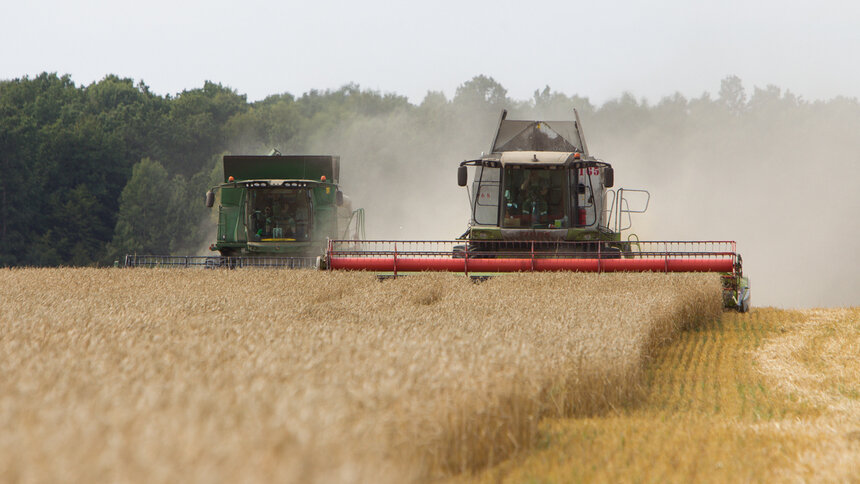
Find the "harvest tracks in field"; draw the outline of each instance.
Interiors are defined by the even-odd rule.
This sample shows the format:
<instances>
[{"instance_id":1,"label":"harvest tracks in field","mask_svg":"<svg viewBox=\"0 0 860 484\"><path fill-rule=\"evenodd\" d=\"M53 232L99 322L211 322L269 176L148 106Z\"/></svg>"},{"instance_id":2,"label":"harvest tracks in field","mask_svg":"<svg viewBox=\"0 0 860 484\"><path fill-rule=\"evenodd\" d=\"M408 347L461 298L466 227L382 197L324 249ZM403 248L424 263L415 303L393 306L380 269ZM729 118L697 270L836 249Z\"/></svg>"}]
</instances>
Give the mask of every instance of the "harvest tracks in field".
<instances>
[{"instance_id":1,"label":"harvest tracks in field","mask_svg":"<svg viewBox=\"0 0 860 484\"><path fill-rule=\"evenodd\" d=\"M676 341L658 350L648 370L646 397L596 418L550 419L542 423L542 448L469 479L479 482L606 482L631 481L658 482L710 482L796 480L844 481L858 475L860 442L851 439L852 432L860 430L859 365L848 357L860 342L860 309L793 311L762 308L745 315L726 312L721 318L681 333Z\"/></svg>"}]
</instances>

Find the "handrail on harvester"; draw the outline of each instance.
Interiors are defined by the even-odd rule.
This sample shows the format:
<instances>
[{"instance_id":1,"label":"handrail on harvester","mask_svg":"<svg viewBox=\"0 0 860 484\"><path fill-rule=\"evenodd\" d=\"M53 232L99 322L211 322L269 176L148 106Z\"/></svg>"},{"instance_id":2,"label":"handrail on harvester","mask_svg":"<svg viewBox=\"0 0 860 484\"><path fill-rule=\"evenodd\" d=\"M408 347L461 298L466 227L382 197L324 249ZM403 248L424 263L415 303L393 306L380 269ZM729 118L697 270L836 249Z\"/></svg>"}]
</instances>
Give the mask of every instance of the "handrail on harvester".
<instances>
[{"instance_id":1,"label":"handrail on harvester","mask_svg":"<svg viewBox=\"0 0 860 484\"><path fill-rule=\"evenodd\" d=\"M570 242L562 241L435 240L429 241L405 240L330 240L326 256L327 265L330 270L363 270L398 273L432 271L473 273L561 271L610 272L628 271L635 272L717 272L734 274L740 263L735 241L639 241L634 244L629 242L585 241Z\"/></svg>"}]
</instances>

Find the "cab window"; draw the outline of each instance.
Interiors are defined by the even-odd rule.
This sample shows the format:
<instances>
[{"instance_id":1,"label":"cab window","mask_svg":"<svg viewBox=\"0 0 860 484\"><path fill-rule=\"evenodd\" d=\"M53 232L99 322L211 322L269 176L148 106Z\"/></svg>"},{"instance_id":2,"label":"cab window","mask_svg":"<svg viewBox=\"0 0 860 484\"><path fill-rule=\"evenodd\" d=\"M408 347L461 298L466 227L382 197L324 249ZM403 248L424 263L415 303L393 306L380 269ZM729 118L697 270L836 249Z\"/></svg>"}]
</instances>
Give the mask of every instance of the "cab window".
<instances>
[{"instance_id":1,"label":"cab window","mask_svg":"<svg viewBox=\"0 0 860 484\"><path fill-rule=\"evenodd\" d=\"M248 230L252 240L305 240L309 239L310 203L307 189L266 188L250 190L249 199Z\"/></svg>"},{"instance_id":2,"label":"cab window","mask_svg":"<svg viewBox=\"0 0 860 484\"><path fill-rule=\"evenodd\" d=\"M560 167L536 167L509 165L504 170L503 222L502 226L508 228L558 228L567 226L567 222L564 199L565 199L566 171Z\"/></svg>"}]
</instances>

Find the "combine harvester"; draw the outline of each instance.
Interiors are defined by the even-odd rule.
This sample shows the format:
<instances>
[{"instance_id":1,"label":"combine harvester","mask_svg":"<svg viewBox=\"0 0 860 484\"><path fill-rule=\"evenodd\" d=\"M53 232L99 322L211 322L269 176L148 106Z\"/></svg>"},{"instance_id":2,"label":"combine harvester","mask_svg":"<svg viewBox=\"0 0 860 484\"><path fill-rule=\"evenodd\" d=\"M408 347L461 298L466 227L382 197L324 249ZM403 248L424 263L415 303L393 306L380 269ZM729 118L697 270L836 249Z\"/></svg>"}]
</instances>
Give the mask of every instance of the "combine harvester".
<instances>
[{"instance_id":1,"label":"combine harvester","mask_svg":"<svg viewBox=\"0 0 860 484\"><path fill-rule=\"evenodd\" d=\"M619 272L714 272L722 274L725 307L748 311L750 303L749 279L742 274L742 259L733 241L641 241L632 233L624 241L620 235L632 225L631 214L646 212L651 195L645 190L613 189L614 173L612 165L589 155L578 114L574 112L576 121L542 121L508 120L503 110L489 155L459 164L458 185L467 186L467 167L474 167L470 194L471 218L468 230L456 241L330 240L327 248L325 264L329 270L359 270L374 271L386 277L429 271L461 272L474 278L483 278L500 273L542 271ZM638 201L638 207L630 208L633 201Z\"/></svg>"},{"instance_id":2,"label":"combine harvester","mask_svg":"<svg viewBox=\"0 0 860 484\"><path fill-rule=\"evenodd\" d=\"M263 267L316 268L320 266L329 239L352 237L356 239L364 238L364 209L352 209L351 202L339 188L340 157L336 156L308 155L282 155L275 150L270 156L223 156L224 182L208 191L205 199L206 207L214 207L216 189L220 194L216 240L209 249L220 254L213 256L176 256L126 255L125 267Z\"/></svg>"}]
</instances>

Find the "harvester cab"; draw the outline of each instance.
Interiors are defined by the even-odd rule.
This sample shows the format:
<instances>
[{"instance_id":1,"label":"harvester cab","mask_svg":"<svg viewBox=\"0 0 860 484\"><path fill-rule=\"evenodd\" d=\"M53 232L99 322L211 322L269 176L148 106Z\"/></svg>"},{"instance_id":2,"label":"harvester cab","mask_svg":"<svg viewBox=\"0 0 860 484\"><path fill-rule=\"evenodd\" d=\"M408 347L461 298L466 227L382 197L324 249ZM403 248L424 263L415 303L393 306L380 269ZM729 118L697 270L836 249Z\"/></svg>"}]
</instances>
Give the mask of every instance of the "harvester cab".
<instances>
[{"instance_id":1,"label":"harvester cab","mask_svg":"<svg viewBox=\"0 0 860 484\"><path fill-rule=\"evenodd\" d=\"M620 250L620 232L631 227L630 214L646 211L651 194L643 190L613 190L614 172L612 165L589 155L578 114L575 121L531 121L506 119L507 112L503 110L489 155L459 164L458 185L467 186L467 167L475 167L470 195L471 216L469 227L463 238L472 241L492 240L505 241L595 241L587 246L594 250L600 246L608 250ZM625 195L631 193L641 195L641 208L631 208L631 202Z\"/></svg>"}]
</instances>

